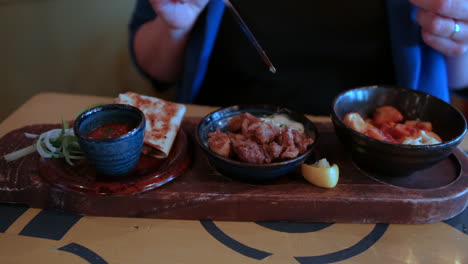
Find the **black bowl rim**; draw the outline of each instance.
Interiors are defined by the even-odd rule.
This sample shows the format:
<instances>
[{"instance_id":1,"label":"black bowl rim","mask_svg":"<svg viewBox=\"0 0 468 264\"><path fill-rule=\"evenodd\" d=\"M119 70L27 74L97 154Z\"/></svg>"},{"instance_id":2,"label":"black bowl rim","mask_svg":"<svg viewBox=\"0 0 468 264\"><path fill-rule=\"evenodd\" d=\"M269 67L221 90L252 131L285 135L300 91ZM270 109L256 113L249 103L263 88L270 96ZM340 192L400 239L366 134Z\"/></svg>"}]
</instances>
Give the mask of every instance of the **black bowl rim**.
<instances>
[{"instance_id":1,"label":"black bowl rim","mask_svg":"<svg viewBox=\"0 0 468 264\"><path fill-rule=\"evenodd\" d=\"M146 123L146 119L144 113L138 108L131 105L125 104L109 103L111 104L106 104L93 107L85 111L78 116L75 120L73 127L73 129L75 136L89 141L99 142L103 142L111 143L121 141L126 139L134 135L139 131L145 128ZM116 138L104 139L98 139L89 137L85 135L79 131L78 126L87 118L98 112L109 110L114 110L116 109L123 110L127 110L135 112L140 116L140 120L136 126L131 130L124 135Z\"/></svg>"},{"instance_id":2,"label":"black bowl rim","mask_svg":"<svg viewBox=\"0 0 468 264\"><path fill-rule=\"evenodd\" d=\"M386 85L373 85L369 86L363 86L354 88L344 91L340 93L334 98L332 102L331 109L332 118L336 121L340 123L343 127L353 135L365 140L369 140L377 144L381 144L385 146L398 146L404 149L418 150L438 148L442 148L448 145L456 144L460 142L466 134L467 130L467 122L464 116L457 108L450 104L430 94L415 90L396 86ZM456 113L462 117L463 123L464 128L462 133L456 137L438 144L424 145L416 145L404 144L388 142L376 139L365 135L354 130L344 123L344 121L337 114L335 110L336 103L341 97L350 92L358 90L367 90L369 89L392 89L401 90L407 92L414 93L430 97L435 100L447 105L453 109Z\"/></svg>"},{"instance_id":3,"label":"black bowl rim","mask_svg":"<svg viewBox=\"0 0 468 264\"><path fill-rule=\"evenodd\" d=\"M281 167L287 165L293 164L299 161L307 159L312 152L314 147L318 140L318 130L314 123L308 118L302 112L294 110L290 108L284 107L278 105L266 104L239 104L220 108L209 113L202 118L197 126L195 137L198 144L203 150L211 155L216 158L232 165L248 168L272 168ZM233 110L245 109L246 108L253 108L261 110L264 109L283 109L289 112L302 117L310 123L312 129L315 136L314 141L309 147L307 151L300 155L295 158L284 161L265 164L249 163L226 158L214 152L202 143L200 132L200 129L203 122L205 120L210 116L218 112L224 111L232 109Z\"/></svg>"}]
</instances>

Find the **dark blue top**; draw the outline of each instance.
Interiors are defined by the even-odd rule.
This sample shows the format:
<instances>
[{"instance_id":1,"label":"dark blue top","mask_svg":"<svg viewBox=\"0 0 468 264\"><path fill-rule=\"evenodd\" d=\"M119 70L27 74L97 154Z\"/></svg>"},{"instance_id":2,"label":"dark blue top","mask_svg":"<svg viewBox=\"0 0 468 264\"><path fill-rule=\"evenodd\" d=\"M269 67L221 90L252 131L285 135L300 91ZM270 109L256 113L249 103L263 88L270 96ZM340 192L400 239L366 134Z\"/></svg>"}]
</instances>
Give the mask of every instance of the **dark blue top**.
<instances>
[{"instance_id":1,"label":"dark blue top","mask_svg":"<svg viewBox=\"0 0 468 264\"><path fill-rule=\"evenodd\" d=\"M237 104L274 104L298 110L304 113L319 115L329 115L333 98L342 91L371 84L395 85L395 80L391 52L385 2L372 0L347 1L337 0L318 1L300 0L282 1L260 0L251 1L233 0L232 1L277 69L277 74L272 74L229 11L228 9L223 16L203 82L194 102L205 105L226 106Z\"/></svg>"},{"instance_id":2,"label":"dark blue top","mask_svg":"<svg viewBox=\"0 0 468 264\"><path fill-rule=\"evenodd\" d=\"M395 81L398 86L419 90L436 96L448 102L449 98L445 60L441 54L424 44L420 36L420 28L415 19L416 8L404 0L386 0L386 5L391 53L393 57L393 69ZM183 103L204 102L197 99L206 76L211 56L215 49L215 40L220 30L225 6L222 0L211 0L206 9L200 17L191 35L187 48L183 78L176 86L176 96L175 101ZM132 46L134 34L139 27L156 16L148 0L138 0L130 25L130 45L132 57L140 71L156 84L157 81L150 78L139 66L134 59ZM165 88L164 84L158 83L156 87ZM265 65L265 73L268 70ZM256 59L261 62L261 58Z\"/></svg>"}]
</instances>

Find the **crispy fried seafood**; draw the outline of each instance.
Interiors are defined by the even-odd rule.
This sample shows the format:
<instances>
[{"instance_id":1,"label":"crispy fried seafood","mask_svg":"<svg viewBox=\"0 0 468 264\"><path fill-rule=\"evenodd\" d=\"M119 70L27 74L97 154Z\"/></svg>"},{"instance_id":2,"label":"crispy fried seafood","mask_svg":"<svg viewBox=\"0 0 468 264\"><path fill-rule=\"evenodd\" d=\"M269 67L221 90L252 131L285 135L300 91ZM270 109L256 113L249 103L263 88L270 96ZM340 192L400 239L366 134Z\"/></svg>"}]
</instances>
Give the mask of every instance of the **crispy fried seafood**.
<instances>
[{"instance_id":1,"label":"crispy fried seafood","mask_svg":"<svg viewBox=\"0 0 468 264\"><path fill-rule=\"evenodd\" d=\"M281 123L277 123L272 119L256 117L249 113L243 113L231 118L228 123L228 132L224 133L218 129L214 132L208 133L208 144L210 149L216 153L227 158L231 158L250 163L260 164L269 163L291 159L306 152L308 146L313 143L313 139L309 138L301 129Z\"/></svg>"},{"instance_id":2,"label":"crispy fried seafood","mask_svg":"<svg viewBox=\"0 0 468 264\"><path fill-rule=\"evenodd\" d=\"M408 120L403 122L403 116L394 106L381 106L375 110L371 119L364 120L358 113L352 112L345 115L344 122L354 130L373 138L388 142L395 143L417 145L424 145L437 144L443 142L437 134L432 131L432 123L415 120Z\"/></svg>"}]
</instances>

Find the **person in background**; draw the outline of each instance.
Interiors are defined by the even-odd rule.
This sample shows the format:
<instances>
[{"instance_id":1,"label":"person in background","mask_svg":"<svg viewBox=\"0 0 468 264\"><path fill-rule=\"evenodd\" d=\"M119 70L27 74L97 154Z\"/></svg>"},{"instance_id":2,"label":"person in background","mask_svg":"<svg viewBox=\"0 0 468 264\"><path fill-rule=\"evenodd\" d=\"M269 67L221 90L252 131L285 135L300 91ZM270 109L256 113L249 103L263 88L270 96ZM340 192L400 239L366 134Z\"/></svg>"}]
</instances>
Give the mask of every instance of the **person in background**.
<instances>
[{"instance_id":1,"label":"person in background","mask_svg":"<svg viewBox=\"0 0 468 264\"><path fill-rule=\"evenodd\" d=\"M227 10L223 0L137 0L130 24L129 44L132 58L138 69L160 89L176 87L176 102L223 106L248 103L265 103L282 105L310 114L328 114L332 100L338 93L354 87L378 84L392 85L419 90L449 101L449 90L468 87L468 0L406 0L314 1L298 0L289 2L265 0L247 1L237 0L232 2L262 46L277 69L277 74L271 73Z\"/></svg>"}]
</instances>

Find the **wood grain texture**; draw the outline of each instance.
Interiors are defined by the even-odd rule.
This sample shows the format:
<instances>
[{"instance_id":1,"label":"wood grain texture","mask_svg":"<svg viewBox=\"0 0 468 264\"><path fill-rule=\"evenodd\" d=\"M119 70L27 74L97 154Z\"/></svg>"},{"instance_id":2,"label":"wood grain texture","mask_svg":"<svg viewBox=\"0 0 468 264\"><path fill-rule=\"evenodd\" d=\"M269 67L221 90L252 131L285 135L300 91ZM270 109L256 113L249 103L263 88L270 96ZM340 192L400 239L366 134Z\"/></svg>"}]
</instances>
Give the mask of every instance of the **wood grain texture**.
<instances>
[{"instance_id":1,"label":"wood grain texture","mask_svg":"<svg viewBox=\"0 0 468 264\"><path fill-rule=\"evenodd\" d=\"M456 215L467 206L468 192L467 156L458 148L451 156L431 168L404 178L385 178L365 172L356 166L336 138L331 122L316 122L319 132L319 140L314 153L315 159L324 157L340 166L340 181L334 189L323 189L309 184L296 172L276 180L262 183L239 182L223 176L216 172L210 165L202 152L195 143L193 136L198 119L185 119L181 127L188 137L186 151L191 157L190 167L181 171L179 176L172 181L156 189L133 194L116 192L102 194L90 193L66 188L56 183L50 183L50 177L44 173L50 172L51 164L55 164L59 170L63 170L63 162L56 160L41 160L38 155L34 154L13 162L0 161L0 201L27 204L32 207L54 209L74 213L97 216L134 217L177 219L252 221L289 221L367 223L428 223L444 220ZM33 143L23 136L24 132L37 133L49 129L52 125L32 125L12 131L0 139L0 156ZM77 173L77 177L85 178L90 176Z\"/></svg>"}]
</instances>

